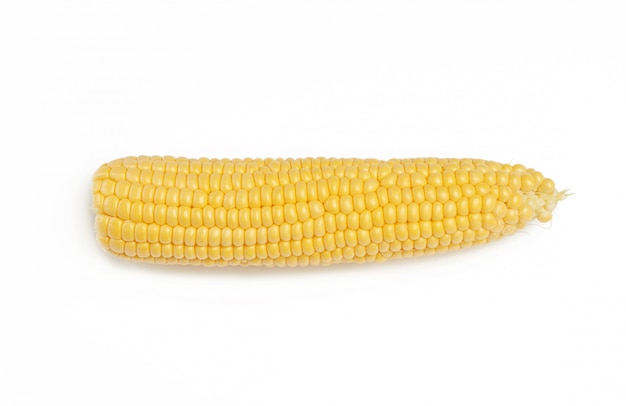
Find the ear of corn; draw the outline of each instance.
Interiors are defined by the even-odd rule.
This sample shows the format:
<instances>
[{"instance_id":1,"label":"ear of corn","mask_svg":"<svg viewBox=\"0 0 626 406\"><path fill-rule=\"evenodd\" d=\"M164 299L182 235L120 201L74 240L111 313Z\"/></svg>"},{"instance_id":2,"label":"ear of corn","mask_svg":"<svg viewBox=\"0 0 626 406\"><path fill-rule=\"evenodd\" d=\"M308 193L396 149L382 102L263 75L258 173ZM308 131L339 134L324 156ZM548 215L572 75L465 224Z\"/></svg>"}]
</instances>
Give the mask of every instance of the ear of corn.
<instances>
[{"instance_id":1,"label":"ear of corn","mask_svg":"<svg viewBox=\"0 0 626 406\"><path fill-rule=\"evenodd\" d=\"M195 159L139 156L120 159L102 165L93 176L93 205L97 238L105 249L117 256L147 262L204 265L245 265L286 266L327 264L342 262L368 262L442 252L481 244L513 233L535 219L541 222L549 221L556 204L565 194L555 190L554 181L527 167L473 159L395 159L386 161L370 159Z\"/></svg>"}]
</instances>

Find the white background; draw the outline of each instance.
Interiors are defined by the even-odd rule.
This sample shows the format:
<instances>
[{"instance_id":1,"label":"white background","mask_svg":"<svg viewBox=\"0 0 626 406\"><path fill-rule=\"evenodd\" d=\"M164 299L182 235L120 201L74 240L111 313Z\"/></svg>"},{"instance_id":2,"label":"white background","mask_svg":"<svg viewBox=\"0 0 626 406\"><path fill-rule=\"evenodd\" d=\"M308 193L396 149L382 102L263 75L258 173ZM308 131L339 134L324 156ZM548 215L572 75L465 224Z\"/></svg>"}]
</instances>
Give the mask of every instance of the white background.
<instances>
[{"instance_id":1,"label":"white background","mask_svg":"<svg viewBox=\"0 0 626 406\"><path fill-rule=\"evenodd\" d=\"M0 3L0 129L2 151L0 201L0 403L4 405L457 405L626 405L626 294L623 145L626 111L625 12L622 1L175 1L59 1L4 1ZM477 157L532 166L575 194L559 204L551 225L528 227L524 232L487 246L439 256L367 265L284 270L187 268L129 263L103 253L94 239L89 178L102 162L133 154L166 154L191 157Z\"/></svg>"}]
</instances>

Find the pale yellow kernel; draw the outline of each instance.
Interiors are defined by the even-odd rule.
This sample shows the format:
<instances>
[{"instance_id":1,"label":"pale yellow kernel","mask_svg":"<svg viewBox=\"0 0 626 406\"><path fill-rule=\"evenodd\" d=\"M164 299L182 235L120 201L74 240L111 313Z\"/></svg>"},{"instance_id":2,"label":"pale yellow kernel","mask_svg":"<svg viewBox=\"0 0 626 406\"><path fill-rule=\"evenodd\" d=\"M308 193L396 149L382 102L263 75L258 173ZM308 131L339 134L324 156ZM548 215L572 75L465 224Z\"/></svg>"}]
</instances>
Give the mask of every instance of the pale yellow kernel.
<instances>
[{"instance_id":1,"label":"pale yellow kernel","mask_svg":"<svg viewBox=\"0 0 626 406\"><path fill-rule=\"evenodd\" d=\"M385 241L390 242L394 241L396 239L395 230L395 224L387 224L383 226L383 237Z\"/></svg>"},{"instance_id":2,"label":"pale yellow kernel","mask_svg":"<svg viewBox=\"0 0 626 406\"><path fill-rule=\"evenodd\" d=\"M419 208L419 219L424 221L428 221L431 220L432 214L432 203L429 201L424 201L420 203Z\"/></svg>"},{"instance_id":3,"label":"pale yellow kernel","mask_svg":"<svg viewBox=\"0 0 626 406\"><path fill-rule=\"evenodd\" d=\"M267 228L267 239L269 243L276 243L280 241L281 240L280 231L280 226L276 225L271 225L271 226Z\"/></svg>"},{"instance_id":4,"label":"pale yellow kernel","mask_svg":"<svg viewBox=\"0 0 626 406\"><path fill-rule=\"evenodd\" d=\"M185 228L181 226L177 225L172 228L172 243L175 245L180 245L184 244L185 232Z\"/></svg>"},{"instance_id":5,"label":"pale yellow kernel","mask_svg":"<svg viewBox=\"0 0 626 406\"><path fill-rule=\"evenodd\" d=\"M334 234L330 233L329 233L323 236L323 240L324 248L329 251L333 251L336 247Z\"/></svg>"},{"instance_id":6,"label":"pale yellow kernel","mask_svg":"<svg viewBox=\"0 0 626 406\"><path fill-rule=\"evenodd\" d=\"M485 213L487 214L482 214L482 227L487 230L491 231L496 229L498 225L498 221L496 217L491 213Z\"/></svg>"},{"instance_id":7,"label":"pale yellow kernel","mask_svg":"<svg viewBox=\"0 0 626 406\"><path fill-rule=\"evenodd\" d=\"M360 228L360 223L359 214L355 212L351 212L347 217L347 226L349 229L356 230Z\"/></svg>"},{"instance_id":8,"label":"pale yellow kernel","mask_svg":"<svg viewBox=\"0 0 626 406\"><path fill-rule=\"evenodd\" d=\"M376 193L378 204L381 207L389 203L389 199L388 192L387 188L382 186L377 189Z\"/></svg>"},{"instance_id":9,"label":"pale yellow kernel","mask_svg":"<svg viewBox=\"0 0 626 406\"><path fill-rule=\"evenodd\" d=\"M155 243L159 242L160 232L160 226L153 223L148 225L147 232L147 242L151 243Z\"/></svg>"},{"instance_id":10,"label":"pale yellow kernel","mask_svg":"<svg viewBox=\"0 0 626 406\"><path fill-rule=\"evenodd\" d=\"M486 194L490 192L494 189L494 187L486 183L483 182L476 185L475 186L476 193L481 196Z\"/></svg>"},{"instance_id":11,"label":"pale yellow kernel","mask_svg":"<svg viewBox=\"0 0 626 406\"><path fill-rule=\"evenodd\" d=\"M128 244L135 244L133 243L126 243L122 240L108 239L109 247L112 251L118 254L123 254L125 250L125 245Z\"/></svg>"},{"instance_id":12,"label":"pale yellow kernel","mask_svg":"<svg viewBox=\"0 0 626 406\"><path fill-rule=\"evenodd\" d=\"M485 241L489 237L490 233L489 231L483 228L482 228L476 231L476 240L479 241Z\"/></svg>"},{"instance_id":13,"label":"pale yellow kernel","mask_svg":"<svg viewBox=\"0 0 626 406\"><path fill-rule=\"evenodd\" d=\"M109 179L104 179L101 183L99 191L106 197L107 196L113 195L115 192L116 187L116 183L113 180Z\"/></svg>"},{"instance_id":14,"label":"pale yellow kernel","mask_svg":"<svg viewBox=\"0 0 626 406\"><path fill-rule=\"evenodd\" d=\"M196 244L196 238L197 230L193 227L188 227L184 229L184 244L188 246L195 246Z\"/></svg>"},{"instance_id":15,"label":"pale yellow kernel","mask_svg":"<svg viewBox=\"0 0 626 406\"><path fill-rule=\"evenodd\" d=\"M407 207L407 221L410 222L415 222L419 221L420 217L419 216L420 205L416 203L409 203Z\"/></svg>"},{"instance_id":16,"label":"pale yellow kernel","mask_svg":"<svg viewBox=\"0 0 626 406\"><path fill-rule=\"evenodd\" d=\"M117 211L117 217L122 218L120 219L126 220L130 218L131 203L130 200L126 199L121 199L118 204Z\"/></svg>"},{"instance_id":17,"label":"pale yellow kernel","mask_svg":"<svg viewBox=\"0 0 626 406\"><path fill-rule=\"evenodd\" d=\"M370 230L373 226L372 217L372 213L369 211L363 211L359 216L358 223L362 229L366 230Z\"/></svg>"},{"instance_id":18,"label":"pale yellow kernel","mask_svg":"<svg viewBox=\"0 0 626 406\"><path fill-rule=\"evenodd\" d=\"M409 234L408 225L406 224L395 224L395 232L396 238L400 241L404 241L408 239L409 238Z\"/></svg>"},{"instance_id":19,"label":"pale yellow kernel","mask_svg":"<svg viewBox=\"0 0 626 406\"><path fill-rule=\"evenodd\" d=\"M130 219L136 222L141 221L142 221L143 207L143 202L136 202L132 204L130 214Z\"/></svg>"},{"instance_id":20,"label":"pale yellow kernel","mask_svg":"<svg viewBox=\"0 0 626 406\"><path fill-rule=\"evenodd\" d=\"M402 191L399 187L395 186L391 186L388 188L388 192L389 202L391 204L396 205L402 202Z\"/></svg>"},{"instance_id":21,"label":"pale yellow kernel","mask_svg":"<svg viewBox=\"0 0 626 406\"><path fill-rule=\"evenodd\" d=\"M202 247L208 245L209 237L209 228L205 226L200 227L196 229L195 237L195 241L197 245Z\"/></svg>"},{"instance_id":22,"label":"pale yellow kernel","mask_svg":"<svg viewBox=\"0 0 626 406\"><path fill-rule=\"evenodd\" d=\"M289 242L291 249L292 255L296 256L300 256L303 254L301 241L293 241Z\"/></svg>"},{"instance_id":23,"label":"pale yellow kernel","mask_svg":"<svg viewBox=\"0 0 626 406\"><path fill-rule=\"evenodd\" d=\"M306 238L301 241L302 251L304 255L309 256L316 252L313 244L313 240L310 238Z\"/></svg>"},{"instance_id":24,"label":"pale yellow kernel","mask_svg":"<svg viewBox=\"0 0 626 406\"><path fill-rule=\"evenodd\" d=\"M328 185L328 187L330 195L336 195L336 196L340 194L340 178L336 176L332 176L327 179Z\"/></svg>"},{"instance_id":25,"label":"pale yellow kernel","mask_svg":"<svg viewBox=\"0 0 626 406\"><path fill-rule=\"evenodd\" d=\"M491 186L495 185L497 181L496 173L494 170L491 169L487 170L483 173L483 182Z\"/></svg>"},{"instance_id":26,"label":"pale yellow kernel","mask_svg":"<svg viewBox=\"0 0 626 406\"><path fill-rule=\"evenodd\" d=\"M122 223L121 228L121 239L125 241L134 241L135 225L135 223L131 221L126 221ZM109 237L114 238L118 238L120 237L116 237L109 235ZM116 229L112 231L115 233Z\"/></svg>"},{"instance_id":27,"label":"pale yellow kernel","mask_svg":"<svg viewBox=\"0 0 626 406\"><path fill-rule=\"evenodd\" d=\"M242 228L238 227L239 228L235 228L232 232L232 242L233 246L238 247L240 247L244 245L245 241L245 232ZM187 245L192 245L186 242Z\"/></svg>"},{"instance_id":28,"label":"pale yellow kernel","mask_svg":"<svg viewBox=\"0 0 626 406\"><path fill-rule=\"evenodd\" d=\"M367 246L371 241L370 233L366 230L362 229L360 229L356 231L358 244L363 246Z\"/></svg>"},{"instance_id":29,"label":"pale yellow kernel","mask_svg":"<svg viewBox=\"0 0 626 406\"><path fill-rule=\"evenodd\" d=\"M297 212L295 204L285 204L283 211L284 219L285 222L289 224L295 224L298 220L298 212Z\"/></svg>"},{"instance_id":30,"label":"pale yellow kernel","mask_svg":"<svg viewBox=\"0 0 626 406\"><path fill-rule=\"evenodd\" d=\"M554 192L555 188L555 184L553 180L548 178L545 178L540 184L538 190L541 193L545 193L549 194Z\"/></svg>"},{"instance_id":31,"label":"pale yellow kernel","mask_svg":"<svg viewBox=\"0 0 626 406\"><path fill-rule=\"evenodd\" d=\"M520 222L525 223L527 223L535 218L535 212L529 205L525 203L518 209Z\"/></svg>"},{"instance_id":32,"label":"pale yellow kernel","mask_svg":"<svg viewBox=\"0 0 626 406\"><path fill-rule=\"evenodd\" d=\"M373 210L377 208L379 206L378 201L377 193L375 192L369 192L365 195L365 199L366 209L369 210Z\"/></svg>"},{"instance_id":33,"label":"pale yellow kernel","mask_svg":"<svg viewBox=\"0 0 626 406\"><path fill-rule=\"evenodd\" d=\"M319 218L314 221L314 235L318 237L322 237L326 232L324 218Z\"/></svg>"},{"instance_id":34,"label":"pale yellow kernel","mask_svg":"<svg viewBox=\"0 0 626 406\"><path fill-rule=\"evenodd\" d=\"M395 173L389 173L382 177L382 178L380 182L381 186L388 187L389 187L396 184L397 178L397 174ZM379 175L380 177L380 173L379 171Z\"/></svg>"},{"instance_id":35,"label":"pale yellow kernel","mask_svg":"<svg viewBox=\"0 0 626 406\"><path fill-rule=\"evenodd\" d=\"M492 192L483 195L482 199L481 212L484 213L491 213L495 208L498 200L496 194Z\"/></svg>"},{"instance_id":36,"label":"pale yellow kernel","mask_svg":"<svg viewBox=\"0 0 626 406\"><path fill-rule=\"evenodd\" d=\"M222 204L224 208L228 210L236 207L236 198L237 192L233 190L231 190L224 193Z\"/></svg>"},{"instance_id":37,"label":"pale yellow kernel","mask_svg":"<svg viewBox=\"0 0 626 406\"><path fill-rule=\"evenodd\" d=\"M456 184L461 185L466 184L470 182L470 178L469 171L466 169L460 169L456 171L455 172L456 180Z\"/></svg>"},{"instance_id":38,"label":"pale yellow kernel","mask_svg":"<svg viewBox=\"0 0 626 406\"><path fill-rule=\"evenodd\" d=\"M226 247L222 246L220 249L220 254L222 259L228 261L233 259L234 257L234 248L231 246Z\"/></svg>"},{"instance_id":39,"label":"pale yellow kernel","mask_svg":"<svg viewBox=\"0 0 626 406\"><path fill-rule=\"evenodd\" d=\"M191 208L189 207L179 207L178 210L179 214L178 215L178 223L184 227L187 227L191 225Z\"/></svg>"},{"instance_id":40,"label":"pale yellow kernel","mask_svg":"<svg viewBox=\"0 0 626 406\"><path fill-rule=\"evenodd\" d=\"M517 210L513 209L508 209L504 217L504 222L507 224L515 224L519 223L519 213Z\"/></svg>"},{"instance_id":41,"label":"pale yellow kernel","mask_svg":"<svg viewBox=\"0 0 626 406\"><path fill-rule=\"evenodd\" d=\"M373 227L369 232L371 241L378 244L381 243L384 239L383 229L380 227Z\"/></svg>"},{"instance_id":42,"label":"pale yellow kernel","mask_svg":"<svg viewBox=\"0 0 626 406\"><path fill-rule=\"evenodd\" d=\"M397 217L396 206L392 204L388 204L384 206L383 210L383 214L384 222L387 224L395 224L397 220Z\"/></svg>"},{"instance_id":43,"label":"pale yellow kernel","mask_svg":"<svg viewBox=\"0 0 626 406\"><path fill-rule=\"evenodd\" d=\"M153 202L155 201L155 197L157 189L158 188L151 184L147 184L143 187L141 199L144 203ZM163 203L166 195L167 189L162 187L158 187L159 192L160 202Z\"/></svg>"},{"instance_id":44,"label":"pale yellow kernel","mask_svg":"<svg viewBox=\"0 0 626 406\"><path fill-rule=\"evenodd\" d=\"M266 244L268 241L268 232L269 232L267 227L261 227L257 229L257 237L256 235L257 240L257 244Z\"/></svg>"},{"instance_id":45,"label":"pale yellow kernel","mask_svg":"<svg viewBox=\"0 0 626 406\"><path fill-rule=\"evenodd\" d=\"M233 245L233 230L227 227L221 230L220 243L222 247L229 247Z\"/></svg>"},{"instance_id":46,"label":"pale yellow kernel","mask_svg":"<svg viewBox=\"0 0 626 406\"><path fill-rule=\"evenodd\" d=\"M155 221L155 204L151 203L147 203L143 205L143 210L142 217L143 221L147 223L151 223ZM162 206L166 207L165 205Z\"/></svg>"},{"instance_id":47,"label":"pale yellow kernel","mask_svg":"<svg viewBox=\"0 0 626 406\"><path fill-rule=\"evenodd\" d=\"M465 230L463 234L463 241L467 243L473 243L476 239L476 234L475 230L469 229L467 230Z\"/></svg>"},{"instance_id":48,"label":"pale yellow kernel","mask_svg":"<svg viewBox=\"0 0 626 406\"><path fill-rule=\"evenodd\" d=\"M460 215L456 217L456 224L458 229L462 231L467 230L470 226L469 217L464 215Z\"/></svg>"},{"instance_id":49,"label":"pale yellow kernel","mask_svg":"<svg viewBox=\"0 0 626 406\"><path fill-rule=\"evenodd\" d=\"M358 213L360 213L366 209L365 195L362 194L352 195L353 210L357 212Z\"/></svg>"},{"instance_id":50,"label":"pale yellow kernel","mask_svg":"<svg viewBox=\"0 0 626 406\"><path fill-rule=\"evenodd\" d=\"M379 252L384 256L388 258L391 255L390 246L389 242L385 241L383 241L379 243Z\"/></svg>"},{"instance_id":51,"label":"pale yellow kernel","mask_svg":"<svg viewBox=\"0 0 626 406\"><path fill-rule=\"evenodd\" d=\"M443 205L440 201L436 201L432 203L432 213L431 220L441 221L444 217L444 212Z\"/></svg>"},{"instance_id":52,"label":"pale yellow kernel","mask_svg":"<svg viewBox=\"0 0 626 406\"><path fill-rule=\"evenodd\" d=\"M463 192L461 186L457 185L453 185L448 188L449 196L450 200L457 202L455 201L457 201L463 197Z\"/></svg>"},{"instance_id":53,"label":"pale yellow kernel","mask_svg":"<svg viewBox=\"0 0 626 406\"><path fill-rule=\"evenodd\" d=\"M278 225L282 224L285 220L284 219L284 207L282 206L273 206L272 209L272 219L274 224Z\"/></svg>"},{"instance_id":54,"label":"pale yellow kernel","mask_svg":"<svg viewBox=\"0 0 626 406\"><path fill-rule=\"evenodd\" d=\"M475 185L480 183L483 182L484 178L482 170L474 169L469 171L469 183Z\"/></svg>"},{"instance_id":55,"label":"pale yellow kernel","mask_svg":"<svg viewBox=\"0 0 626 406\"><path fill-rule=\"evenodd\" d=\"M521 173L517 172L511 172L509 175L509 181L508 185L514 190L518 190L521 188L522 182L521 177Z\"/></svg>"},{"instance_id":56,"label":"pale yellow kernel","mask_svg":"<svg viewBox=\"0 0 626 406\"><path fill-rule=\"evenodd\" d=\"M370 179L365 180L363 184L363 189L362 193L367 194L371 192L375 192L378 188L380 185L377 179L373 178L368 178Z\"/></svg>"},{"instance_id":57,"label":"pale yellow kernel","mask_svg":"<svg viewBox=\"0 0 626 406\"><path fill-rule=\"evenodd\" d=\"M520 193L516 191L511 194L511 195L507 203L508 207L511 209L517 209L524 203L524 199Z\"/></svg>"},{"instance_id":58,"label":"pale yellow kernel","mask_svg":"<svg viewBox=\"0 0 626 406\"><path fill-rule=\"evenodd\" d=\"M154 258L158 258L161 257L162 253L161 244L159 243L152 243L154 244L150 244L150 256Z\"/></svg>"},{"instance_id":59,"label":"pale yellow kernel","mask_svg":"<svg viewBox=\"0 0 626 406\"><path fill-rule=\"evenodd\" d=\"M272 205L272 188L268 185L263 185L259 188L256 188L250 191L250 201L255 203L255 207L267 207ZM258 190L258 192L255 191Z\"/></svg>"},{"instance_id":60,"label":"pale yellow kernel","mask_svg":"<svg viewBox=\"0 0 626 406\"><path fill-rule=\"evenodd\" d=\"M443 227L446 234L452 234L456 232L458 228L457 227L457 222L455 218L443 218L442 223Z\"/></svg>"},{"instance_id":61,"label":"pale yellow kernel","mask_svg":"<svg viewBox=\"0 0 626 406\"><path fill-rule=\"evenodd\" d=\"M261 215L262 225L266 227L268 227L273 224L273 222L272 207L262 207L261 210Z\"/></svg>"},{"instance_id":62,"label":"pale yellow kernel","mask_svg":"<svg viewBox=\"0 0 626 406\"><path fill-rule=\"evenodd\" d=\"M479 230L482 226L482 214L478 213L470 213L468 216L469 224L470 228L474 230Z\"/></svg>"},{"instance_id":63,"label":"pale yellow kernel","mask_svg":"<svg viewBox=\"0 0 626 406\"><path fill-rule=\"evenodd\" d=\"M163 186L167 188L175 187L176 185L176 181L177 173L175 172L170 171L166 171L164 172L163 181Z\"/></svg>"},{"instance_id":64,"label":"pale yellow kernel","mask_svg":"<svg viewBox=\"0 0 626 406\"><path fill-rule=\"evenodd\" d=\"M283 186L283 194L284 202L286 203L295 204L296 200L296 192L294 184L290 183Z\"/></svg>"},{"instance_id":65,"label":"pale yellow kernel","mask_svg":"<svg viewBox=\"0 0 626 406\"><path fill-rule=\"evenodd\" d=\"M159 225L167 224L167 213L168 207L164 204L159 204L155 205L151 204L147 207L144 206L144 214L143 218L146 223L151 223L153 222ZM146 208L149 208L150 214L146 213ZM178 210L175 206L172 210Z\"/></svg>"},{"instance_id":66,"label":"pale yellow kernel","mask_svg":"<svg viewBox=\"0 0 626 406\"><path fill-rule=\"evenodd\" d=\"M167 207L166 219L166 223L171 226L174 226L178 224L178 220L179 212L178 207Z\"/></svg>"},{"instance_id":67,"label":"pale yellow kernel","mask_svg":"<svg viewBox=\"0 0 626 406\"><path fill-rule=\"evenodd\" d=\"M411 186L413 187L417 186L421 187L425 185L427 182L426 176L423 173L419 172L413 172L410 174Z\"/></svg>"},{"instance_id":68,"label":"pale yellow kernel","mask_svg":"<svg viewBox=\"0 0 626 406\"><path fill-rule=\"evenodd\" d=\"M480 213L482 208L482 198L480 195L476 194L468 197L468 201L469 211L471 213Z\"/></svg>"},{"instance_id":69,"label":"pale yellow kernel","mask_svg":"<svg viewBox=\"0 0 626 406\"><path fill-rule=\"evenodd\" d=\"M143 190L143 185L139 183L132 183L130 186L128 193L128 199L133 202L136 202L141 200L141 198Z\"/></svg>"},{"instance_id":70,"label":"pale yellow kernel","mask_svg":"<svg viewBox=\"0 0 626 406\"><path fill-rule=\"evenodd\" d=\"M355 252L353 247L347 246L342 248L342 256L347 260L352 260L355 256Z\"/></svg>"},{"instance_id":71,"label":"pale yellow kernel","mask_svg":"<svg viewBox=\"0 0 626 406\"><path fill-rule=\"evenodd\" d=\"M209 259L216 261L221 259L220 247L218 246L212 246L208 248L208 253Z\"/></svg>"},{"instance_id":72,"label":"pale yellow kernel","mask_svg":"<svg viewBox=\"0 0 626 406\"><path fill-rule=\"evenodd\" d=\"M357 177L353 177L355 178L350 179L349 194L351 195L355 195L363 193L364 184L363 180Z\"/></svg>"},{"instance_id":73,"label":"pale yellow kernel","mask_svg":"<svg viewBox=\"0 0 626 406\"><path fill-rule=\"evenodd\" d=\"M493 211L491 212L499 219L504 218L508 209L507 205L501 201L498 201L495 206Z\"/></svg>"},{"instance_id":74,"label":"pale yellow kernel","mask_svg":"<svg viewBox=\"0 0 626 406\"><path fill-rule=\"evenodd\" d=\"M476 187L472 184L471 184L468 183L461 186L461 189L464 196L468 197L476 194Z\"/></svg>"},{"instance_id":75,"label":"pale yellow kernel","mask_svg":"<svg viewBox=\"0 0 626 406\"><path fill-rule=\"evenodd\" d=\"M280 240L283 241L287 241L291 240L291 225L287 224L288 223L283 223L279 228L279 232Z\"/></svg>"},{"instance_id":76,"label":"pale yellow kernel","mask_svg":"<svg viewBox=\"0 0 626 406\"><path fill-rule=\"evenodd\" d=\"M124 246L124 254L129 257L136 257L137 255L137 243L135 242L126 242Z\"/></svg>"},{"instance_id":77,"label":"pale yellow kernel","mask_svg":"<svg viewBox=\"0 0 626 406\"><path fill-rule=\"evenodd\" d=\"M325 211L335 214L339 213L340 209L340 199L338 196L332 195L328 197L324 204Z\"/></svg>"},{"instance_id":78,"label":"pale yellow kernel","mask_svg":"<svg viewBox=\"0 0 626 406\"><path fill-rule=\"evenodd\" d=\"M262 216L262 209L260 208L254 208L250 210L250 227L254 228L258 228L262 226L263 225ZM242 223L240 219L240 224Z\"/></svg>"},{"instance_id":79,"label":"pale yellow kernel","mask_svg":"<svg viewBox=\"0 0 626 406\"><path fill-rule=\"evenodd\" d=\"M413 198L412 191L410 188L403 188L402 191L402 199L403 203L407 204L407 205L413 202Z\"/></svg>"},{"instance_id":80,"label":"pale yellow kernel","mask_svg":"<svg viewBox=\"0 0 626 406\"><path fill-rule=\"evenodd\" d=\"M272 193L271 197L273 206L274 205L282 205L285 203L284 194L284 187L282 186L277 186L272 189Z\"/></svg>"},{"instance_id":81,"label":"pale yellow kernel","mask_svg":"<svg viewBox=\"0 0 626 406\"><path fill-rule=\"evenodd\" d=\"M343 233L346 245L353 247L357 245L358 243L358 239L356 231L352 230L347 230Z\"/></svg>"},{"instance_id":82,"label":"pale yellow kernel","mask_svg":"<svg viewBox=\"0 0 626 406\"><path fill-rule=\"evenodd\" d=\"M433 236L439 238L443 237L446 233L445 228L443 224L443 221L433 221L431 222L432 228L432 232Z\"/></svg>"},{"instance_id":83,"label":"pale yellow kernel","mask_svg":"<svg viewBox=\"0 0 626 406\"><path fill-rule=\"evenodd\" d=\"M137 242L146 242L148 238L148 225L145 223L136 223L135 226L135 235L134 240ZM111 226L111 222L116 219L111 219L110 223L109 221L109 226ZM109 232L109 237L112 238L116 238L112 236L111 236Z\"/></svg>"},{"instance_id":84,"label":"pale yellow kernel","mask_svg":"<svg viewBox=\"0 0 626 406\"><path fill-rule=\"evenodd\" d=\"M313 245L316 252L321 253L321 252L325 251L324 241L322 236L317 236L312 239L313 241Z\"/></svg>"},{"instance_id":85,"label":"pale yellow kernel","mask_svg":"<svg viewBox=\"0 0 626 406\"><path fill-rule=\"evenodd\" d=\"M172 242L173 236L173 230L172 226L164 225L159 227L159 231L158 240L161 244L169 244Z\"/></svg>"},{"instance_id":86,"label":"pale yellow kernel","mask_svg":"<svg viewBox=\"0 0 626 406\"><path fill-rule=\"evenodd\" d=\"M104 199L103 208L103 212L108 215L112 216L116 216L117 212L117 207L119 202L119 198L114 195L110 195L112 196L108 196Z\"/></svg>"},{"instance_id":87,"label":"pale yellow kernel","mask_svg":"<svg viewBox=\"0 0 626 406\"><path fill-rule=\"evenodd\" d=\"M255 246L251 245L253 246L245 246L243 253L244 254L244 258L249 261L257 257L256 253Z\"/></svg>"},{"instance_id":88,"label":"pale yellow kernel","mask_svg":"<svg viewBox=\"0 0 626 406\"><path fill-rule=\"evenodd\" d=\"M468 214L469 214L470 210L469 199L466 197L464 197L457 201L457 207L456 205L458 215L460 215L464 216Z\"/></svg>"},{"instance_id":89,"label":"pale yellow kernel","mask_svg":"<svg viewBox=\"0 0 626 406\"><path fill-rule=\"evenodd\" d=\"M228 210L222 207L218 207L215 211L215 226L219 228L223 228L227 226L228 224Z\"/></svg>"},{"instance_id":90,"label":"pale yellow kernel","mask_svg":"<svg viewBox=\"0 0 626 406\"><path fill-rule=\"evenodd\" d=\"M417 222L411 222L407 224L407 229L409 237L411 240L415 240L420 237L420 230L419 223Z\"/></svg>"},{"instance_id":91,"label":"pale yellow kernel","mask_svg":"<svg viewBox=\"0 0 626 406\"><path fill-rule=\"evenodd\" d=\"M428 184L424 186L424 193L426 201L433 202L435 202L437 199L436 187L432 184Z\"/></svg>"},{"instance_id":92,"label":"pale yellow kernel","mask_svg":"<svg viewBox=\"0 0 626 406\"><path fill-rule=\"evenodd\" d=\"M521 176L521 184L520 186L522 191L527 192L533 191L535 189L536 185L536 179L532 174L528 173L523 173Z\"/></svg>"},{"instance_id":93,"label":"pale yellow kernel","mask_svg":"<svg viewBox=\"0 0 626 406\"><path fill-rule=\"evenodd\" d=\"M193 205L194 191L194 190L188 188L184 188L180 190L179 202L180 206L190 207Z\"/></svg>"},{"instance_id":94,"label":"pale yellow kernel","mask_svg":"<svg viewBox=\"0 0 626 406\"><path fill-rule=\"evenodd\" d=\"M315 232L315 221L317 221L311 218L302 223L302 234L304 238L311 238L314 236Z\"/></svg>"},{"instance_id":95,"label":"pale yellow kernel","mask_svg":"<svg viewBox=\"0 0 626 406\"><path fill-rule=\"evenodd\" d=\"M322 216L324 213L324 206L321 202L317 201L312 201L307 204L301 202L296 205L300 221L304 221L308 218L309 214L311 218L315 219Z\"/></svg>"},{"instance_id":96,"label":"pale yellow kernel","mask_svg":"<svg viewBox=\"0 0 626 406\"><path fill-rule=\"evenodd\" d=\"M353 211L352 196L348 195L344 195L343 197L342 195L339 201L339 204L341 212L347 215Z\"/></svg>"},{"instance_id":97,"label":"pale yellow kernel","mask_svg":"<svg viewBox=\"0 0 626 406\"><path fill-rule=\"evenodd\" d=\"M439 245L439 239L436 237L432 236L427 239L427 248L431 248L432 249L437 248Z\"/></svg>"}]
</instances>

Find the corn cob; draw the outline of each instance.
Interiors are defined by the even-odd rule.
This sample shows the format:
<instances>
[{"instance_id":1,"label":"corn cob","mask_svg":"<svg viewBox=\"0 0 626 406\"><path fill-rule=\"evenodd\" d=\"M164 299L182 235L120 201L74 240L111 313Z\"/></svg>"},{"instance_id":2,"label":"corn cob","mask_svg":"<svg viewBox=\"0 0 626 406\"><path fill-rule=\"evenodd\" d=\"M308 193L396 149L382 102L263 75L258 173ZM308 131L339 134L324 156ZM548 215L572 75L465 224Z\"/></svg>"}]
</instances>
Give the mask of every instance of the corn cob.
<instances>
[{"instance_id":1,"label":"corn cob","mask_svg":"<svg viewBox=\"0 0 626 406\"><path fill-rule=\"evenodd\" d=\"M315 265L345 262L368 262L442 252L477 245L512 234L533 220L550 222L553 209L564 194L555 190L554 182L537 171L521 166L474 159L395 159L386 161L371 159L195 159L139 156L115 160L101 166L93 176L93 205L97 238L105 249L119 257L146 262L204 265L254 265L277 266Z\"/></svg>"}]
</instances>

